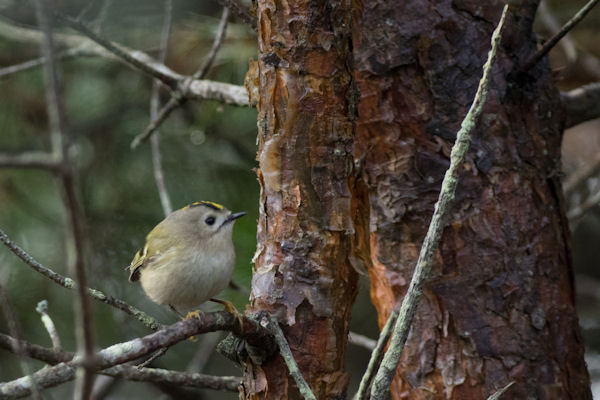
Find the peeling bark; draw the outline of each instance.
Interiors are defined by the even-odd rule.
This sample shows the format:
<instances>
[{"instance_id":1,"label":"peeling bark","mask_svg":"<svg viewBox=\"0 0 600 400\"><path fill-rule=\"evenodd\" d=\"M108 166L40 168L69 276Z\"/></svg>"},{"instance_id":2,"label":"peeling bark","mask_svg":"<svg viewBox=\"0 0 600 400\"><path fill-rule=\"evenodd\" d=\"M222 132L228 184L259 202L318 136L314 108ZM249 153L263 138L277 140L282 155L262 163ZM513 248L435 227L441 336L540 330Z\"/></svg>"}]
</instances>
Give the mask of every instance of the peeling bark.
<instances>
[{"instance_id":1,"label":"peeling bark","mask_svg":"<svg viewBox=\"0 0 600 400\"><path fill-rule=\"evenodd\" d=\"M315 1L301 0L284 2L259 0L257 4L259 52L258 70L259 180L261 187L260 210L250 312L265 310L278 318L302 374L318 399L344 398L348 379L343 367L350 314L357 289L357 275L353 268L352 255L356 234L366 230L354 226L359 202L353 169L354 121L358 99L352 80L351 35L351 1ZM292 399L301 397L280 356L259 365L247 362L242 397L248 399ZM252 86L254 78L246 83Z\"/></svg>"},{"instance_id":2,"label":"peeling bark","mask_svg":"<svg viewBox=\"0 0 600 400\"><path fill-rule=\"evenodd\" d=\"M537 1L525 1L508 24L493 76L489 96L460 179L454 213L442 239L430 282L427 286L392 389L394 399L484 399L513 380L517 383L503 396L507 399L592 399L574 303L568 228L562 207L560 177L560 143L564 116L561 112L559 93L554 86L546 63L520 77L510 75L537 50L531 29ZM408 286L449 159L450 146L475 93L492 31L503 7L500 1L484 3L467 0L442 1L366 2L356 10L353 35L355 77L361 92L355 149L356 161L368 188L370 207L370 261L371 294L382 326L394 305L402 299Z\"/></svg>"}]
</instances>

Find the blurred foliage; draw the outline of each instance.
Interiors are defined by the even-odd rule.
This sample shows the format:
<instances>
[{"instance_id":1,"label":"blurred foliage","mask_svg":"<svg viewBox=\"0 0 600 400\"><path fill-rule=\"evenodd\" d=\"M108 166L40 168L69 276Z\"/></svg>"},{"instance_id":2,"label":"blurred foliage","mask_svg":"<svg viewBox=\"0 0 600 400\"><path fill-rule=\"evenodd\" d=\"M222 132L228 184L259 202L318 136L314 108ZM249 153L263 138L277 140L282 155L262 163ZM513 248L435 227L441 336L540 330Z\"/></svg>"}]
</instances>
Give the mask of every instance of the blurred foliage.
<instances>
[{"instance_id":1,"label":"blurred foliage","mask_svg":"<svg viewBox=\"0 0 600 400\"><path fill-rule=\"evenodd\" d=\"M64 72L67 109L77 162L77 184L87 224L87 268L90 285L151 313L164 323L175 322L175 316L148 300L139 285L129 284L124 270L152 227L164 217L154 181L149 143L133 151L129 149L130 142L149 123L150 78L120 63L99 58L73 58L61 62ZM230 107L214 102L190 102L170 116L160 131L164 173L172 203L176 209L197 200L214 200L236 211L247 211L248 215L236 223L234 238L237 250L237 263L233 280L240 285L250 287L252 254L255 250L259 187L253 170L256 166L256 109ZM50 173L37 170L2 170L0 174L0 228L42 263L65 275L64 244L65 215L57 184ZM39 300L48 299L50 310L66 349L75 349L72 322L73 294L36 273L3 248L0 252L0 273L7 278L8 295L18 315L24 338L34 343L51 345L34 308ZM42 70L36 68L0 80L0 152L49 149ZM166 64L179 73L190 74L200 65L212 42L222 9L215 1L178 0L173 2L173 22ZM125 45L157 55L164 6L162 0L113 1L102 24L102 35ZM225 42L207 78L242 85L250 56L256 58L256 35L234 17L228 28ZM146 327L108 306L93 301L96 346L102 347L148 333ZM367 280L363 278L350 329L373 337L377 336L376 317L369 300ZM185 342L173 347L154 365L185 371L203 340L199 343ZM7 66L38 57L38 47L0 39L0 66ZM31 2L0 0L0 16L28 27L36 26ZM597 41L599 14L596 10L571 34L582 47L600 57ZM103 4L103 0L55 0L55 6L66 14L77 15L90 3L83 20L94 21ZM348 368L351 378L349 393L353 392L366 364L368 351L350 346L348 353ZM160 392L149 384L121 382L112 397L147 398ZM0 381L14 379L22 374L15 356L0 351ZM213 374L240 375L240 371L219 356L214 356L204 371ZM584 3L552 1L548 5L562 23ZM581 85L584 74L575 65L558 78L563 88ZM228 289L221 297L232 301L242 310L248 297ZM67 396L72 386L64 385L50 391L56 398ZM203 392L205 398L237 398L237 394ZM565 64L559 48L551 53L554 66ZM4 315L0 320L0 332L8 332ZM545 38L550 36L538 22L537 28ZM600 227L596 222L592 234L600 236ZM162 104L168 99L168 93L162 91ZM36 369L43 365L38 362L32 362Z\"/></svg>"}]
</instances>

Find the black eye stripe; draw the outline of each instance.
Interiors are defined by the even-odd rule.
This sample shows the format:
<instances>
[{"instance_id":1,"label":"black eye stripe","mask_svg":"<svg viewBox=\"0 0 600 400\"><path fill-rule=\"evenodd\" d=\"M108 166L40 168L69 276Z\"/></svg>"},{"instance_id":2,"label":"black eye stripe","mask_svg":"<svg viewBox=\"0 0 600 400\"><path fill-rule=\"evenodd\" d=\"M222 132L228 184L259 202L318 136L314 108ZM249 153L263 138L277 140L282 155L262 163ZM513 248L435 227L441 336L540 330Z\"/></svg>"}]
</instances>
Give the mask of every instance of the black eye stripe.
<instances>
[{"instance_id":1,"label":"black eye stripe","mask_svg":"<svg viewBox=\"0 0 600 400\"><path fill-rule=\"evenodd\" d=\"M205 223L208 225L213 225L215 222L215 218L212 216L210 216L205 219Z\"/></svg>"}]
</instances>

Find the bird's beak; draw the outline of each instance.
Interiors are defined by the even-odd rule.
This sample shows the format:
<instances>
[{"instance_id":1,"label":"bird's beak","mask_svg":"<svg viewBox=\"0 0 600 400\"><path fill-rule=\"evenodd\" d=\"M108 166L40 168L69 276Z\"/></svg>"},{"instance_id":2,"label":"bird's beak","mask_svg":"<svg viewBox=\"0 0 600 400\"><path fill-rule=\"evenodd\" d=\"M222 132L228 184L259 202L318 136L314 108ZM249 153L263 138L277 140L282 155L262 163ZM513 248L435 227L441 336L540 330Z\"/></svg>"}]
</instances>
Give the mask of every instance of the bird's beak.
<instances>
[{"instance_id":1,"label":"bird's beak","mask_svg":"<svg viewBox=\"0 0 600 400\"><path fill-rule=\"evenodd\" d=\"M237 213L234 213L229 215L226 219L224 223L224 224L235 221L237 219L247 214L246 212L241 212Z\"/></svg>"}]
</instances>

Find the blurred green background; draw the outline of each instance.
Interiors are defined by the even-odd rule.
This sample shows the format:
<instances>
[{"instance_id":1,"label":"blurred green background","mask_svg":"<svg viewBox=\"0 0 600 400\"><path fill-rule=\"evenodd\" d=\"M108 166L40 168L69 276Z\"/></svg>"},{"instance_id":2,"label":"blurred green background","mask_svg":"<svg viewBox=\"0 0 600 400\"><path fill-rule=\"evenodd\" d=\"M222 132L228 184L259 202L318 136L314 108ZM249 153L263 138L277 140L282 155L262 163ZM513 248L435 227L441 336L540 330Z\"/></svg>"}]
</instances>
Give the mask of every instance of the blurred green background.
<instances>
[{"instance_id":1,"label":"blurred green background","mask_svg":"<svg viewBox=\"0 0 600 400\"><path fill-rule=\"evenodd\" d=\"M87 268L89 285L138 307L167 324L177 320L172 313L148 300L139 285L127 283L128 272L124 270L150 230L164 217L153 177L150 146L147 142L134 151L129 150L130 141L145 128L149 121L150 78L116 61L90 57L68 59L62 62L67 108L77 162L77 185L87 225ZM174 112L161 129L161 146L165 178L174 209L198 200L216 201L235 211L247 211L248 215L236 223L234 234L238 257L233 281L244 287L250 287L252 255L255 249L259 188L254 171L256 167L256 110L206 101L189 103ZM60 273L66 274L64 251L65 216L56 182L50 173L37 170L0 169L0 228L39 261ZM72 292L58 286L30 269L4 248L0 247L0 277L6 280L7 293L17 314L25 339L49 347L50 341L34 309L39 300L46 299L66 350L74 350ZM24 150L50 150L41 68L36 68L0 79L0 152L18 153ZM178 73L191 74L201 64L212 43L222 9L215 1L175 0L173 4L173 21L166 64ZM162 0L113 1L102 24L102 35L132 48L158 55L164 8ZM227 29L227 36L207 79L243 85L249 58L256 57L256 34L233 17ZM209 358L201 371L218 375L240 375L241 371L219 355L207 350L220 334L210 334L193 343L186 341L173 347L152 365L177 370L197 370L204 357ZM149 333L147 328L111 307L93 301L95 341L99 348ZM578 229L584 229L585 238L575 241L577 268L591 278L600 279L597 269L585 267L598 262L586 256L600 235L600 217L591 214L594 219L578 221ZM377 338L375 313L369 301L368 282L361 277L359 295L354 311L351 330ZM0 37L0 68L39 57L38 46ZM587 341L596 346L588 352L598 359L600 344L591 340L600 330L598 291L596 285L583 301L589 308L582 309ZM37 26L31 2L0 0L0 14L3 19L31 28ZM167 389L144 383L118 382L106 397L139 399L169 393ZM574 36L585 49L600 56L598 45L594 40L600 20L596 11L575 31ZM63 13L76 16L89 4L84 20L94 21L105 1L63 0L54 3ZM350 394L355 391L369 354L365 349L351 346L348 351L348 368L351 378ZM22 376L17 357L0 350L0 382ZM562 74L560 85L567 88L595 79L575 67ZM583 3L554 1L549 4L559 21L567 20ZM235 399L237 394L194 390L194 398ZM247 296L229 289L220 297L232 301L241 310L247 302ZM567 172L581 164L578 151L564 153ZM68 397L73 388L71 383L45 392L55 398ZM553 62L559 65L566 63L558 48L553 54ZM9 332L4 315L0 320L0 332ZM161 91L161 103L168 101L168 93ZM600 373L600 362L596 361L596 379ZM540 33L546 35L543 23L538 26ZM35 369L42 367L40 362L31 362ZM591 128L597 137L599 128Z\"/></svg>"}]
</instances>

